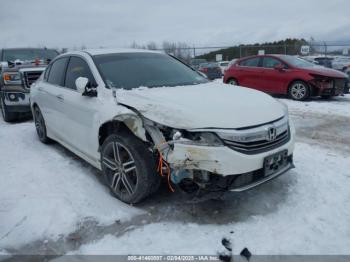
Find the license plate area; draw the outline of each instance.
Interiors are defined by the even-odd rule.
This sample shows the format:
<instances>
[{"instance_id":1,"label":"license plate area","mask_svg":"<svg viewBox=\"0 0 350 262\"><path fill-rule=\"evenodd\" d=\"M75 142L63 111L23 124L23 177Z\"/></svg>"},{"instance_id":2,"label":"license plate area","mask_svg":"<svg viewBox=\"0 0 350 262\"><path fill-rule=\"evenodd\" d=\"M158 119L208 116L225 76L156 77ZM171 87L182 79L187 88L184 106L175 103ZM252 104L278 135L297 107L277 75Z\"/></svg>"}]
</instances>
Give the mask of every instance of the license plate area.
<instances>
[{"instance_id":1,"label":"license plate area","mask_svg":"<svg viewBox=\"0 0 350 262\"><path fill-rule=\"evenodd\" d=\"M265 157L264 162L264 176L266 177L274 174L283 168L288 164L288 150L284 150L279 152L278 152L269 156Z\"/></svg>"}]
</instances>

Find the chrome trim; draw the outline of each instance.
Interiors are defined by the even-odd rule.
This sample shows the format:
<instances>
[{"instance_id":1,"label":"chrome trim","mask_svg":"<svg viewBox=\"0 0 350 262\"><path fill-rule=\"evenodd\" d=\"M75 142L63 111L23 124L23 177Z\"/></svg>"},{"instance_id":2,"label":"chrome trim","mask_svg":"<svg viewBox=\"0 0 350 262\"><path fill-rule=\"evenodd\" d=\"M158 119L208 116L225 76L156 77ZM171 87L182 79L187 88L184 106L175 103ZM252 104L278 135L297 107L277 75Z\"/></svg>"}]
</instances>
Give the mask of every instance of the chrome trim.
<instances>
[{"instance_id":1,"label":"chrome trim","mask_svg":"<svg viewBox=\"0 0 350 262\"><path fill-rule=\"evenodd\" d=\"M262 179L252 183L248 185L243 186L238 188L231 189L228 191L235 192L242 192L253 188L269 181L285 173L289 170L295 167L293 163L288 163L286 166L274 174L266 177Z\"/></svg>"},{"instance_id":2,"label":"chrome trim","mask_svg":"<svg viewBox=\"0 0 350 262\"><path fill-rule=\"evenodd\" d=\"M269 133L269 129L274 128L276 129L276 138L283 133L288 130L288 126L289 122L288 115L285 115L283 118L274 122L256 127L255 128L243 129L217 130L214 131L218 136L226 141L239 142L243 143L254 142L264 140L270 141Z\"/></svg>"}]
</instances>

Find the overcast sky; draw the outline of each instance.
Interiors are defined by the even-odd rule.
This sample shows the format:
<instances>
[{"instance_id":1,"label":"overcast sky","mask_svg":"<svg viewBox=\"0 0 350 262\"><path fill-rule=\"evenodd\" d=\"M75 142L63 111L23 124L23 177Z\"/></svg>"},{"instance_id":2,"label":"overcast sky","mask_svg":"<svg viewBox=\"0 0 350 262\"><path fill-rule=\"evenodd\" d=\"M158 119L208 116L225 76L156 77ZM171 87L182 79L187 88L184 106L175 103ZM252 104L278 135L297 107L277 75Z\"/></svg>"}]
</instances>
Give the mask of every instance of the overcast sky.
<instances>
[{"instance_id":1,"label":"overcast sky","mask_svg":"<svg viewBox=\"0 0 350 262\"><path fill-rule=\"evenodd\" d=\"M349 0L293 0L289 1L273 0L0 0L0 47L23 46L80 47L84 45L88 47L127 47L134 41L140 44L145 44L150 41L160 43L165 40L186 42L191 45L200 46L223 46L241 43L251 43L278 40L290 37L304 38L308 39L312 36L317 40L344 40L350 42L350 9Z\"/></svg>"}]
</instances>

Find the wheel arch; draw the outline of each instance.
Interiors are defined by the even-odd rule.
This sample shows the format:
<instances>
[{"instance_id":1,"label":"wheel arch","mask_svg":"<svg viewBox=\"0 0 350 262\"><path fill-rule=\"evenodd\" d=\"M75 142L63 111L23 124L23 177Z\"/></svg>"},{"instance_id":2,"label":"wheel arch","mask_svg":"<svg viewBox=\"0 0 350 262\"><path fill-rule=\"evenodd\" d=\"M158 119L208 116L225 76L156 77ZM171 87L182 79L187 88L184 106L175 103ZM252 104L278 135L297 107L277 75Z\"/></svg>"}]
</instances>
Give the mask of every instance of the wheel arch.
<instances>
[{"instance_id":1,"label":"wheel arch","mask_svg":"<svg viewBox=\"0 0 350 262\"><path fill-rule=\"evenodd\" d=\"M116 116L112 119L106 121L100 125L98 132L98 138L99 146L100 148L107 137L111 134L121 132L127 132L135 136L145 142L149 142L147 138L147 132L143 126L143 122L141 118L136 115L132 114L124 114Z\"/></svg>"}]
</instances>

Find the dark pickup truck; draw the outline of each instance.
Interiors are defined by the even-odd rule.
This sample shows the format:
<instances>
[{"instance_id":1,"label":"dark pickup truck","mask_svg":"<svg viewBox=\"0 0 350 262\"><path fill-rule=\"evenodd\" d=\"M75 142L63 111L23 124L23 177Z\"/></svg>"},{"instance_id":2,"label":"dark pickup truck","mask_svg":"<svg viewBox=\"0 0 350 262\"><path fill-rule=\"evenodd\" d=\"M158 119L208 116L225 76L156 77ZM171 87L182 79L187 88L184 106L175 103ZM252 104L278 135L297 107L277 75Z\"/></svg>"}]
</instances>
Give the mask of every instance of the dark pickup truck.
<instances>
[{"instance_id":1,"label":"dark pickup truck","mask_svg":"<svg viewBox=\"0 0 350 262\"><path fill-rule=\"evenodd\" d=\"M7 123L16 120L21 113L31 113L29 98L30 87L40 76L45 69L49 62L59 54L56 50L43 48L10 48L6 49L0 49L0 104L3 118Z\"/></svg>"}]
</instances>

